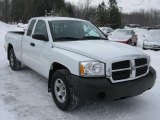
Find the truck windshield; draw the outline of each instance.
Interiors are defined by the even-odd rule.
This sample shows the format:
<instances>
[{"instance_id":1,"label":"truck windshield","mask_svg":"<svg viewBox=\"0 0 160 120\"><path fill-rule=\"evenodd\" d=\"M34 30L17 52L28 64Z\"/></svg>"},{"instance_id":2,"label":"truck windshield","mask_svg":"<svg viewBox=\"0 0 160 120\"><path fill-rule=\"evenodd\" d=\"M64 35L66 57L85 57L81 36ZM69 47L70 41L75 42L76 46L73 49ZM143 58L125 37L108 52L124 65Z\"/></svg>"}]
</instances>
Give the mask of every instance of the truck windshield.
<instances>
[{"instance_id":1,"label":"truck windshield","mask_svg":"<svg viewBox=\"0 0 160 120\"><path fill-rule=\"evenodd\" d=\"M59 21L49 21L49 24L52 36L54 41L71 41L86 40L107 39L100 30L93 25L89 22L83 21L65 20L60 20L62 21L57 20Z\"/></svg>"}]
</instances>

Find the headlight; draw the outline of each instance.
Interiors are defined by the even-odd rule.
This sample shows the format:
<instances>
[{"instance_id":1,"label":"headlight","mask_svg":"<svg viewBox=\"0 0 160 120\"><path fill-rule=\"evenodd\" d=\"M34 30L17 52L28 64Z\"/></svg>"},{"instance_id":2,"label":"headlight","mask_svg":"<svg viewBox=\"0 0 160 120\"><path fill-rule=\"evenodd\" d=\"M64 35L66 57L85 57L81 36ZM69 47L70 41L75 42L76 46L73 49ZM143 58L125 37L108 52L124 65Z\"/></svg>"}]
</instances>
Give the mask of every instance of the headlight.
<instances>
[{"instance_id":1,"label":"headlight","mask_svg":"<svg viewBox=\"0 0 160 120\"><path fill-rule=\"evenodd\" d=\"M87 77L92 77L101 76L105 76L105 64L100 62L92 61L88 61L90 62L80 62L80 68L79 66L80 70L80 76Z\"/></svg>"}]
</instances>

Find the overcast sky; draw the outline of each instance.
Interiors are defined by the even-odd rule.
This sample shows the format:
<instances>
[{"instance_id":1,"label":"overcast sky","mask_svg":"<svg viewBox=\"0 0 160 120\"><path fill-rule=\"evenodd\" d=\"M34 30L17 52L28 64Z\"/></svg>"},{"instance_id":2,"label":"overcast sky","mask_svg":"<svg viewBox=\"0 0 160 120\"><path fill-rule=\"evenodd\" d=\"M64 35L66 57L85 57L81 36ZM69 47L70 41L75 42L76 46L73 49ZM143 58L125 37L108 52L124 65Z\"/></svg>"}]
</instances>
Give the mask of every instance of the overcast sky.
<instances>
[{"instance_id":1,"label":"overcast sky","mask_svg":"<svg viewBox=\"0 0 160 120\"><path fill-rule=\"evenodd\" d=\"M150 8L160 9L160 0L117 0L119 7L122 7L123 8L123 12L129 12L141 9L152 9ZM105 3L108 4L108 0L92 0L92 4L95 5L97 5L103 1L107 2ZM79 4L77 3L80 1L82 2L86 0L65 0L65 1L69 1L75 4Z\"/></svg>"}]
</instances>

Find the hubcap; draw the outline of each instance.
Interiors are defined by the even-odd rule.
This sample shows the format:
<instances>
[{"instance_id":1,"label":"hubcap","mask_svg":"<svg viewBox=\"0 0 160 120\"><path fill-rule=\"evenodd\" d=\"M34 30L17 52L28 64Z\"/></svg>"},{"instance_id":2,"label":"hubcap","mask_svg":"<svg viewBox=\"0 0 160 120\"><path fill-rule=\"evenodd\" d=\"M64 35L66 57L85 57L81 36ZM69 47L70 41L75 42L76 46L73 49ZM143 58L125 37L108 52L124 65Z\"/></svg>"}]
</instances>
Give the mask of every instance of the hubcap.
<instances>
[{"instance_id":1,"label":"hubcap","mask_svg":"<svg viewBox=\"0 0 160 120\"><path fill-rule=\"evenodd\" d=\"M66 99L66 87L64 83L61 79L56 79L54 86L55 95L57 99L60 103L64 103Z\"/></svg>"},{"instance_id":2,"label":"hubcap","mask_svg":"<svg viewBox=\"0 0 160 120\"><path fill-rule=\"evenodd\" d=\"M10 56L10 61L12 67L14 64L14 60L13 53L11 53Z\"/></svg>"}]
</instances>

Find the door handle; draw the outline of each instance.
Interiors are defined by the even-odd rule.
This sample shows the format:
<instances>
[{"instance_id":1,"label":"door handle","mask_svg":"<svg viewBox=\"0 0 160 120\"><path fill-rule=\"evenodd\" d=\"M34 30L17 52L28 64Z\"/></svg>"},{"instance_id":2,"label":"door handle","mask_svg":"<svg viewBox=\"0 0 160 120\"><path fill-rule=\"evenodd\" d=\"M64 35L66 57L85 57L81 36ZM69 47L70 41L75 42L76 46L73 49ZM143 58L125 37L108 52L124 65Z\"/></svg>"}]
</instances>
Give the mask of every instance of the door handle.
<instances>
[{"instance_id":1,"label":"door handle","mask_svg":"<svg viewBox=\"0 0 160 120\"><path fill-rule=\"evenodd\" d=\"M33 47L35 47L35 43L31 43L29 44Z\"/></svg>"}]
</instances>

